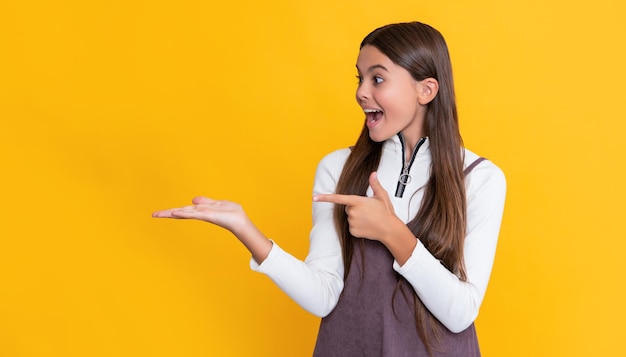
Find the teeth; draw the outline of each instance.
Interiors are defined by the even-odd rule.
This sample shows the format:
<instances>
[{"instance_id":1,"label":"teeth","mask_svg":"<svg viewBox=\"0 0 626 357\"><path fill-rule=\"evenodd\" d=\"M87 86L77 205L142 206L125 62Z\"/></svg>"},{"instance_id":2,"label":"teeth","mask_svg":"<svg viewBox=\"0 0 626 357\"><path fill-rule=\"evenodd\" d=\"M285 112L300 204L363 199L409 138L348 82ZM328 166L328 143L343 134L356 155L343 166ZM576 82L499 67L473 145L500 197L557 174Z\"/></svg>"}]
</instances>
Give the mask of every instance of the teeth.
<instances>
[{"instance_id":1,"label":"teeth","mask_svg":"<svg viewBox=\"0 0 626 357\"><path fill-rule=\"evenodd\" d=\"M372 109L364 109L364 112L367 113L372 113L381 112L380 110Z\"/></svg>"}]
</instances>

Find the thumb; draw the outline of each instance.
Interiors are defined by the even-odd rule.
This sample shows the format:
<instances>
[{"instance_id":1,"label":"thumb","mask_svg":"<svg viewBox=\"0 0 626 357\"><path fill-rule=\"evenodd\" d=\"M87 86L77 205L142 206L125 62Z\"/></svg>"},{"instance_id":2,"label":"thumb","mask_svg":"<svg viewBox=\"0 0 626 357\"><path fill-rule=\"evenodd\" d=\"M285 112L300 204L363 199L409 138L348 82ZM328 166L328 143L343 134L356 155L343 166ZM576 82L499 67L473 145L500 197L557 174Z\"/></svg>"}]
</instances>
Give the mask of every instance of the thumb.
<instances>
[{"instance_id":1,"label":"thumb","mask_svg":"<svg viewBox=\"0 0 626 357\"><path fill-rule=\"evenodd\" d=\"M369 183L373 191L374 197L380 198L387 202L388 200L389 202L389 197L387 192L382 186L377 176L377 172L372 172L370 175L369 179Z\"/></svg>"},{"instance_id":2,"label":"thumb","mask_svg":"<svg viewBox=\"0 0 626 357\"><path fill-rule=\"evenodd\" d=\"M215 202L215 200L202 196L197 196L192 199L192 203L196 205L203 204L209 204Z\"/></svg>"}]
</instances>

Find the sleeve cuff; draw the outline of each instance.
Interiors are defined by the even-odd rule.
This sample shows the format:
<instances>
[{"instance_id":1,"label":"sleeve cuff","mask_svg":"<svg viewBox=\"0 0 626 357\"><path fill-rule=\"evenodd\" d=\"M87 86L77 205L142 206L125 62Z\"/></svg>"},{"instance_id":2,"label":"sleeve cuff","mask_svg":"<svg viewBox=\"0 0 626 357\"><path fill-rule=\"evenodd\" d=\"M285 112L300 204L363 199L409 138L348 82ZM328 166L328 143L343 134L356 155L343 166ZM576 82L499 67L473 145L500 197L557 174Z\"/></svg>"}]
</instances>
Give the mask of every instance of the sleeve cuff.
<instances>
[{"instance_id":1,"label":"sleeve cuff","mask_svg":"<svg viewBox=\"0 0 626 357\"><path fill-rule=\"evenodd\" d=\"M404 276L407 272L411 270L414 265L419 261L421 256L427 252L426 247L420 242L422 241L417 240L417 243L411 255L402 267L394 258L393 269L400 274Z\"/></svg>"},{"instance_id":2,"label":"sleeve cuff","mask_svg":"<svg viewBox=\"0 0 626 357\"><path fill-rule=\"evenodd\" d=\"M254 271L263 273L267 272L268 268L272 266L272 263L280 253L282 250L274 241L270 239L272 243L272 247L268 255L264 261L259 265L251 256L250 261L250 268Z\"/></svg>"}]
</instances>

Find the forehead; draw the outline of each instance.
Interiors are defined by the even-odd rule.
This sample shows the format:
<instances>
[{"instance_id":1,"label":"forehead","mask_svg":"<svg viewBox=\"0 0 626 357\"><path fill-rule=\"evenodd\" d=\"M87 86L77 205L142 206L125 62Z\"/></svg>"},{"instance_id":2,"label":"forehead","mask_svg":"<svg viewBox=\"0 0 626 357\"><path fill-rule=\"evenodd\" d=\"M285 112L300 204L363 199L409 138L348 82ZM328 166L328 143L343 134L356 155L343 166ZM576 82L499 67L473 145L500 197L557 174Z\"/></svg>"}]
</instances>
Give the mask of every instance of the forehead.
<instances>
[{"instance_id":1,"label":"forehead","mask_svg":"<svg viewBox=\"0 0 626 357\"><path fill-rule=\"evenodd\" d=\"M381 65L388 69L396 65L385 55L379 50L375 47L370 45L366 45L361 48L358 56L356 65L358 70L364 72L368 71L372 66Z\"/></svg>"}]
</instances>

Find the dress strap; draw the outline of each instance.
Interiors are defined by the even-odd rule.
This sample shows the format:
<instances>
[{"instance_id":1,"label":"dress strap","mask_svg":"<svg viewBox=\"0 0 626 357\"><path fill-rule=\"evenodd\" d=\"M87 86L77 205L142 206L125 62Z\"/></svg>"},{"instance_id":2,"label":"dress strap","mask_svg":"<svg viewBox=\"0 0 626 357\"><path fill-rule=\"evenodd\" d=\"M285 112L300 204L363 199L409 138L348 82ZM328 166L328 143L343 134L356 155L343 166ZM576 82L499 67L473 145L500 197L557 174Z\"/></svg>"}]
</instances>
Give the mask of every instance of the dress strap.
<instances>
[{"instance_id":1,"label":"dress strap","mask_svg":"<svg viewBox=\"0 0 626 357\"><path fill-rule=\"evenodd\" d=\"M483 157L480 157L470 164L464 171L464 175L467 176L478 164L487 159Z\"/></svg>"}]
</instances>

